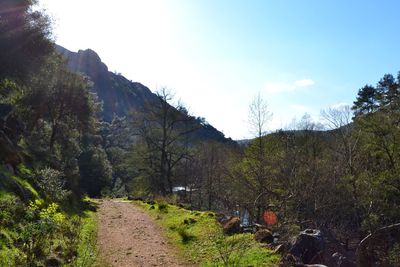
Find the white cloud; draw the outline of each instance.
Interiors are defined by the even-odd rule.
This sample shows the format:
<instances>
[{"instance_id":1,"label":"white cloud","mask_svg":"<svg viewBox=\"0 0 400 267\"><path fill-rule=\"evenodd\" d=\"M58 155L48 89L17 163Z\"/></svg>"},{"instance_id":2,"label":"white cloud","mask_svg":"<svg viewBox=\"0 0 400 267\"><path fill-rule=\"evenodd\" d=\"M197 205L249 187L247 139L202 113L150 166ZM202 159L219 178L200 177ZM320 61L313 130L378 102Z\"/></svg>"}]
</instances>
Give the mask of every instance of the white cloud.
<instances>
[{"instance_id":1,"label":"white cloud","mask_svg":"<svg viewBox=\"0 0 400 267\"><path fill-rule=\"evenodd\" d=\"M289 83L285 82L273 82L267 81L265 84L265 88L268 93L273 93L290 92L294 91L300 88L308 87L314 85L315 83L313 80L309 79L300 79L302 80L297 80L293 82Z\"/></svg>"}]
</instances>

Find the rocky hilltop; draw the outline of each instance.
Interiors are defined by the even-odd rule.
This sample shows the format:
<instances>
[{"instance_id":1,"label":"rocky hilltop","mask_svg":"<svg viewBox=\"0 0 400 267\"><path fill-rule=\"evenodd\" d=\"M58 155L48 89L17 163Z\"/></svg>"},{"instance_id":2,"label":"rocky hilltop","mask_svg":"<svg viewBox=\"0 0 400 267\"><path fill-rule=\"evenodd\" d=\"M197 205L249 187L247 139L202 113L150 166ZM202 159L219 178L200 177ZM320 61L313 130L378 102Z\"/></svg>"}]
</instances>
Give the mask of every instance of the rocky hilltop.
<instances>
[{"instance_id":1,"label":"rocky hilltop","mask_svg":"<svg viewBox=\"0 0 400 267\"><path fill-rule=\"evenodd\" d=\"M93 89L97 94L100 100L103 101L103 110L102 115L104 120L111 121L115 112L119 116L127 116L132 110L143 106L145 100L153 100L156 96L145 86L139 83L130 81L121 75L108 71L108 67L103 63L97 53L90 49L84 50L80 50L77 52L72 52L60 46L57 46L57 50L67 61L69 67L72 71L82 73L88 76L93 83Z\"/></svg>"},{"instance_id":2,"label":"rocky hilltop","mask_svg":"<svg viewBox=\"0 0 400 267\"><path fill-rule=\"evenodd\" d=\"M61 46L57 45L56 48L57 52L65 58L69 67L72 71L82 73L90 78L93 83L93 90L98 96L103 103L103 110L101 115L104 120L110 122L115 114L119 116L127 116L134 110L141 109L146 102L152 102L156 100L157 96L151 92L149 88L137 82L133 82L127 79L123 76L109 71L107 66L101 60L98 54L91 49L81 50L77 52L72 52ZM206 140L212 140L220 142L234 142L230 139L225 138L224 134L219 131L211 125L206 123L202 119L198 119L199 129L194 133L195 139Z\"/></svg>"}]
</instances>

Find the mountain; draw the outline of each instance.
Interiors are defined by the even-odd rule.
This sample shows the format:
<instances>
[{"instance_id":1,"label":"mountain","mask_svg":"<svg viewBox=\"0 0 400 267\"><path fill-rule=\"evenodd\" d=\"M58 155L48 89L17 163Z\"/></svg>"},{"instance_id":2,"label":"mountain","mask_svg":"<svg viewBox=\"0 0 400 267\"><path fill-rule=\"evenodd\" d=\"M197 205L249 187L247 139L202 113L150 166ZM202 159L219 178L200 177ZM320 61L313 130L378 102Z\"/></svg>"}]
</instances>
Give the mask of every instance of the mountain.
<instances>
[{"instance_id":1,"label":"mountain","mask_svg":"<svg viewBox=\"0 0 400 267\"><path fill-rule=\"evenodd\" d=\"M104 120L109 122L112 120L114 113L120 116L127 116L132 110L143 107L145 100L149 100L152 101L156 99L156 95L151 92L147 87L139 83L130 81L121 75L108 71L108 67L103 63L97 53L90 49L84 50L80 50L76 53L68 50L58 45L56 49L67 61L68 66L72 71L82 73L88 76L93 83L93 89L97 94L100 100L103 101L103 110L102 115Z\"/></svg>"},{"instance_id":2,"label":"mountain","mask_svg":"<svg viewBox=\"0 0 400 267\"><path fill-rule=\"evenodd\" d=\"M82 50L75 52L70 51L62 46L56 45L56 51L66 59L69 69L75 72L82 73L90 78L93 83L92 89L103 103L103 110L101 115L104 120L110 122L113 118L115 114L119 116L126 116L135 110L140 110L146 102L152 102L157 100L157 96L147 87L138 82L133 82L127 79L123 76L109 71L107 66L101 60L98 54L94 51L90 49ZM229 138L225 138L224 134L208 123L204 123L204 119L198 118L199 129L194 132L193 134L197 140L212 140L225 143L235 143Z\"/></svg>"}]
</instances>

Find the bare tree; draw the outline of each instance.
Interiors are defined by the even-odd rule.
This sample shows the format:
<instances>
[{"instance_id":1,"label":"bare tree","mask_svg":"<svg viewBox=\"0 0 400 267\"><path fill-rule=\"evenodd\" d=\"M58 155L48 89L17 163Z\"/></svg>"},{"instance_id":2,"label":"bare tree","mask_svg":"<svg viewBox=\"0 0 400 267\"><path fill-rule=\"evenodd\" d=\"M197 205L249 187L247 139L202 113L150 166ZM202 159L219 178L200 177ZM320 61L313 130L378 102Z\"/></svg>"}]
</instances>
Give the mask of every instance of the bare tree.
<instances>
[{"instance_id":1,"label":"bare tree","mask_svg":"<svg viewBox=\"0 0 400 267\"><path fill-rule=\"evenodd\" d=\"M145 142L147 147L147 153L146 155L148 164L158 179L153 181L153 185L159 193L164 194L168 192L172 192L173 180L172 182L173 171L179 162L188 156L185 146L186 138L189 134L197 129L195 119L187 113L187 109L179 104L173 107L170 103L174 97L168 89L163 88L157 92L157 100L145 104L144 110L135 116L134 128L136 129L136 134L142 138Z\"/></svg>"},{"instance_id":2,"label":"bare tree","mask_svg":"<svg viewBox=\"0 0 400 267\"><path fill-rule=\"evenodd\" d=\"M192 162L192 177L197 178L195 182L197 190L198 200L198 206L200 209L205 208L211 210L220 204L220 199L224 197L227 184L223 181L226 157L227 157L227 147L223 144L213 141L205 141L197 146L194 158Z\"/></svg>"},{"instance_id":3,"label":"bare tree","mask_svg":"<svg viewBox=\"0 0 400 267\"><path fill-rule=\"evenodd\" d=\"M347 177L346 181L348 182L351 189L352 200L355 204L351 204L355 207L354 217L359 221L361 221L362 214L361 209L359 206L360 195L362 194L357 174L357 156L358 143L360 136L360 130L354 129L352 121L353 113L350 106L346 105L335 108L330 108L321 111L321 115L324 120L326 125L331 131L335 139L332 148L336 169L334 173L338 173L332 177L335 181L339 177ZM349 241L346 238L346 243Z\"/></svg>"},{"instance_id":4,"label":"bare tree","mask_svg":"<svg viewBox=\"0 0 400 267\"><path fill-rule=\"evenodd\" d=\"M251 144L247 154L248 159L249 157L247 172L248 172L247 177L244 182L255 194L255 199L259 200L261 196L265 197L266 193L271 193L271 188L269 188L267 180L268 178L267 161L267 157L265 149L265 137L267 130L267 123L272 119L272 114L268 109L268 103L258 94L249 105L249 122L250 130L256 138L254 142ZM256 211L256 220L259 220L261 215L262 205L255 203Z\"/></svg>"},{"instance_id":5,"label":"bare tree","mask_svg":"<svg viewBox=\"0 0 400 267\"><path fill-rule=\"evenodd\" d=\"M256 95L250 104L249 109L249 113L248 120L250 128L251 133L254 134L255 137L260 138L266 134L267 123L271 120L272 116L272 114L268 109L268 105L266 101L262 98L260 94Z\"/></svg>"},{"instance_id":6,"label":"bare tree","mask_svg":"<svg viewBox=\"0 0 400 267\"><path fill-rule=\"evenodd\" d=\"M322 117L325 121L327 126L331 129L337 129L350 124L352 121L353 113L350 106L348 105L344 105L336 108L329 108L321 111L321 115Z\"/></svg>"},{"instance_id":7,"label":"bare tree","mask_svg":"<svg viewBox=\"0 0 400 267\"><path fill-rule=\"evenodd\" d=\"M350 106L346 105L336 108L330 108L321 111L321 117L325 120L327 127L333 131L337 134L340 146L335 146L338 154L342 155L346 163L347 174L354 175L354 161L355 151L357 147L358 138L358 134L353 131L352 125L352 121L353 113Z\"/></svg>"}]
</instances>

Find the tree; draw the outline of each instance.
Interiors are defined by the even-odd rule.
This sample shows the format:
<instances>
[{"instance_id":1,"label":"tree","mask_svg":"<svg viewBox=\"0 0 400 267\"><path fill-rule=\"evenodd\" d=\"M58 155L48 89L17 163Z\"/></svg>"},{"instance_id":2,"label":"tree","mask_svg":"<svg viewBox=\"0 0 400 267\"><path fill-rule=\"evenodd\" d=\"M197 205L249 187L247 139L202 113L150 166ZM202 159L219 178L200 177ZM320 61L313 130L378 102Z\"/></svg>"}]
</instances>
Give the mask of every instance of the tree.
<instances>
[{"instance_id":1,"label":"tree","mask_svg":"<svg viewBox=\"0 0 400 267\"><path fill-rule=\"evenodd\" d=\"M136 129L136 135L140 137L146 145L147 149L146 157L147 167L153 170L153 174L157 179L152 184L152 190L163 195L172 192L174 169L182 160L188 156L185 146L185 138L191 133L197 129L194 118L188 115L186 109L181 105L173 106L169 103L173 98L170 92L166 88L162 88L157 94L157 100L155 101L146 103L143 111L139 113L134 114L134 129Z\"/></svg>"},{"instance_id":2,"label":"tree","mask_svg":"<svg viewBox=\"0 0 400 267\"><path fill-rule=\"evenodd\" d=\"M44 62L53 50L53 45L50 39L51 30L46 16L42 13L38 11L33 11L32 8L37 1L25 0L5 0L0 2L0 104L1 108L0 112L1 120L5 119L4 123L0 123L0 147L2 151L0 158L13 158L12 162L18 162L15 159L18 151L17 144L20 139L23 128L23 122L19 120L15 110L16 99L23 95L24 91L29 84L29 80L42 66Z\"/></svg>"},{"instance_id":3,"label":"tree","mask_svg":"<svg viewBox=\"0 0 400 267\"><path fill-rule=\"evenodd\" d=\"M121 195L126 194L126 186L130 179L129 166L129 151L133 143L135 142L130 123L126 117L119 117L114 114L114 117L111 123L102 122L99 129L102 137L103 143L102 145L107 153L108 159L113 167L113 171L112 188L114 194Z\"/></svg>"},{"instance_id":4,"label":"tree","mask_svg":"<svg viewBox=\"0 0 400 267\"><path fill-rule=\"evenodd\" d=\"M43 146L40 150L50 155L62 155L59 153L61 148L67 148L69 141L75 140L81 133L93 131L94 127L96 108L95 98L89 91L89 83L87 79L79 75L66 70L66 66L61 61L61 59L56 56L52 58L49 58L47 63L32 79L29 87L25 89L23 93L16 103L17 111L21 120L25 122L26 128L26 141L31 144L31 148L37 147L33 138L30 143L30 138L39 135Z\"/></svg>"},{"instance_id":5,"label":"tree","mask_svg":"<svg viewBox=\"0 0 400 267\"><path fill-rule=\"evenodd\" d=\"M368 114L373 112L376 111L379 106L378 101L378 93L374 86L366 85L359 90L357 98L352 108L354 111L356 116L364 114Z\"/></svg>"},{"instance_id":6,"label":"tree","mask_svg":"<svg viewBox=\"0 0 400 267\"><path fill-rule=\"evenodd\" d=\"M226 162L229 152L228 146L214 141L205 141L198 144L194 149L192 158L187 162L189 166L185 166L188 170L183 174L189 181L189 185L186 180L186 183L189 187L190 199L193 206L202 209L213 210L221 207L226 203L225 198L228 194L232 181L226 181L226 177L225 173L226 169ZM193 195L190 189L195 189L196 198L192 199Z\"/></svg>"},{"instance_id":7,"label":"tree","mask_svg":"<svg viewBox=\"0 0 400 267\"><path fill-rule=\"evenodd\" d=\"M382 107L390 105L397 99L399 98L400 90L399 84L398 83L395 79L393 75L389 74L385 74L381 80L378 83L376 88L378 93L380 105Z\"/></svg>"},{"instance_id":8,"label":"tree","mask_svg":"<svg viewBox=\"0 0 400 267\"><path fill-rule=\"evenodd\" d=\"M105 151L101 147L95 146L89 146L79 157L79 168L81 177L81 181L80 183L85 192L87 193L92 197L96 197L101 196L102 189L108 188L111 186L112 174L112 168L108 160Z\"/></svg>"},{"instance_id":9,"label":"tree","mask_svg":"<svg viewBox=\"0 0 400 267\"><path fill-rule=\"evenodd\" d=\"M266 197L267 194L270 199L272 194L270 168L268 160L268 149L265 144L266 140L265 136L267 123L272 118L272 113L269 112L267 102L258 94L249 105L249 119L250 131L255 135L255 139L249 144L245 151L244 157L240 169L240 176L244 185L250 190L252 197L256 207L256 220L260 219L262 209L263 205L267 202Z\"/></svg>"},{"instance_id":10,"label":"tree","mask_svg":"<svg viewBox=\"0 0 400 267\"><path fill-rule=\"evenodd\" d=\"M262 98L260 94L258 94L252 101L250 105L249 106L249 112L248 119L250 127L250 131L252 132L255 137L260 139L261 142L261 137L263 137L266 133L266 129L267 123L271 120L272 116L272 114L268 109L268 105L266 101Z\"/></svg>"},{"instance_id":11,"label":"tree","mask_svg":"<svg viewBox=\"0 0 400 267\"><path fill-rule=\"evenodd\" d=\"M36 168L42 169L48 167L62 172L67 189L72 190L77 197L80 192L80 175L78 161L79 156L82 152L84 135L94 135L96 130L96 113L99 108L95 95L89 92L90 83L86 78L67 70L65 65L58 56L52 55L47 60L46 64L32 76L29 85L24 86L13 99L14 114L23 125L23 131L19 143L30 156L35 159Z\"/></svg>"},{"instance_id":12,"label":"tree","mask_svg":"<svg viewBox=\"0 0 400 267\"><path fill-rule=\"evenodd\" d=\"M325 110L321 111L321 116L325 121L327 126L337 138L338 142L335 142L335 146L334 148L336 153L344 158L345 167L343 166L346 175L354 175L354 164L356 153L357 146L358 142L358 134L354 130L352 123L352 112L350 106L346 105L336 108L329 108Z\"/></svg>"},{"instance_id":13,"label":"tree","mask_svg":"<svg viewBox=\"0 0 400 267\"><path fill-rule=\"evenodd\" d=\"M44 62L53 49L53 44L50 39L51 30L49 20L44 14L37 10L33 11L32 7L36 4L36 0L2 0L0 3L0 80L6 77L26 81L30 73L35 72Z\"/></svg>"}]
</instances>

